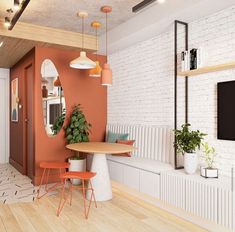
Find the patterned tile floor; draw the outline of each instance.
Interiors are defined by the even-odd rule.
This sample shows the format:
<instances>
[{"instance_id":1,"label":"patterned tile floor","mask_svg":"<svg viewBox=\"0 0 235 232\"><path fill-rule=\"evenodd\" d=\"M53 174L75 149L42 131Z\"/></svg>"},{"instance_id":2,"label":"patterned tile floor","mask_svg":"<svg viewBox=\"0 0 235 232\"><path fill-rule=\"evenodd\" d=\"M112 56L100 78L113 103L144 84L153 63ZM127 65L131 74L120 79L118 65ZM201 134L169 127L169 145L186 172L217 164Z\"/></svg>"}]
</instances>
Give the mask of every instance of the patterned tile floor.
<instances>
[{"instance_id":1,"label":"patterned tile floor","mask_svg":"<svg viewBox=\"0 0 235 232\"><path fill-rule=\"evenodd\" d=\"M37 189L32 185L31 180L26 176L24 176L9 164L0 164L0 201L4 203L5 204L9 204L19 202L30 202L34 201L35 196Z\"/></svg>"},{"instance_id":2,"label":"patterned tile floor","mask_svg":"<svg viewBox=\"0 0 235 232\"><path fill-rule=\"evenodd\" d=\"M31 183L31 179L26 176L23 175L19 172L13 167L9 164L0 164L0 201L4 204L10 204L20 202L32 202L35 200L38 189L38 187L36 187ZM55 192L51 192L47 195L54 195L58 193L58 191L53 191ZM42 188L42 195L44 192L44 188ZM50 187L50 185L47 186Z\"/></svg>"}]
</instances>

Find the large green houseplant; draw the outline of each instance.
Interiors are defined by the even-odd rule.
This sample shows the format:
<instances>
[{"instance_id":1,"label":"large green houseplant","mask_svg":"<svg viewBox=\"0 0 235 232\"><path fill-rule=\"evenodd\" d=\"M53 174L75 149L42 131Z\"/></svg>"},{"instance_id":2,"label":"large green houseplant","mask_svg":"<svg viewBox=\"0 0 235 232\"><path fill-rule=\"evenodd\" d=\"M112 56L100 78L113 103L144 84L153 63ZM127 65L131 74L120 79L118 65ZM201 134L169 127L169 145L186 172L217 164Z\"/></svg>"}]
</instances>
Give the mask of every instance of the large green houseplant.
<instances>
[{"instance_id":1,"label":"large green houseplant","mask_svg":"<svg viewBox=\"0 0 235 232\"><path fill-rule=\"evenodd\" d=\"M70 116L70 119L67 124L64 128L65 132L65 137L68 144L71 144L83 142L89 142L89 136L90 132L91 124L87 122L86 118L82 110L81 109L81 105L79 104L75 106L74 107ZM77 154L69 159L70 166L69 171L85 171L86 169L86 165L84 157L79 155L79 151L75 153ZM80 182L79 180L73 180L72 183L76 185L81 183Z\"/></svg>"},{"instance_id":2,"label":"large green houseplant","mask_svg":"<svg viewBox=\"0 0 235 232\"><path fill-rule=\"evenodd\" d=\"M198 163L196 151L199 149L206 134L202 133L198 130L192 131L194 130L189 130L191 125L187 123L188 124L183 124L180 129L175 130L175 145L177 149L178 153L180 153L184 155L184 166L186 173L191 174L195 173L197 166Z\"/></svg>"}]
</instances>

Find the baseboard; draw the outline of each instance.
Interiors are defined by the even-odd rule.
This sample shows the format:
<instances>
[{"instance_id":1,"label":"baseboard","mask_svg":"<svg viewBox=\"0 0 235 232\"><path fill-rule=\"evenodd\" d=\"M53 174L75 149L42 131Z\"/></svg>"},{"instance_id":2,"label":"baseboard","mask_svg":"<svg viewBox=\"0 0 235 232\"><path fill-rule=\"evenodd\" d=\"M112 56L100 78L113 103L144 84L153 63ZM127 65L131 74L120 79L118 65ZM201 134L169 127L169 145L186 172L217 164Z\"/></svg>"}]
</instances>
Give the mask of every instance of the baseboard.
<instances>
[{"instance_id":1,"label":"baseboard","mask_svg":"<svg viewBox=\"0 0 235 232\"><path fill-rule=\"evenodd\" d=\"M24 175L23 170L23 166L18 163L12 159L10 157L9 159L9 163L17 170L22 174Z\"/></svg>"},{"instance_id":2,"label":"baseboard","mask_svg":"<svg viewBox=\"0 0 235 232\"><path fill-rule=\"evenodd\" d=\"M129 187L119 183L115 181L112 181L112 187L129 194L134 196L150 204L158 207L174 215L199 226L209 231L214 232L232 232L232 230L230 230L222 226L197 216L189 213L182 209L180 209L171 205L167 204L164 202L156 198L150 196L146 194L140 192Z\"/></svg>"}]
</instances>

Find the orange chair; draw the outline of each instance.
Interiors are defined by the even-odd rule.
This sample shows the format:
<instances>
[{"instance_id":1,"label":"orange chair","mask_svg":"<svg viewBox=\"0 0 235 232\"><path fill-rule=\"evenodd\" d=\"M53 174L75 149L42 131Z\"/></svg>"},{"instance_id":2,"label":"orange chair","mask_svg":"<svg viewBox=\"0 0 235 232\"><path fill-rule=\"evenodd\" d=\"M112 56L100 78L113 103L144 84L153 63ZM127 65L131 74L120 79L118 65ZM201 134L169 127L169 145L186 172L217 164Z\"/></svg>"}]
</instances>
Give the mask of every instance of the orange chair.
<instances>
[{"instance_id":1,"label":"orange chair","mask_svg":"<svg viewBox=\"0 0 235 232\"><path fill-rule=\"evenodd\" d=\"M59 175L63 174L62 173L62 170L66 170L67 167L68 169L70 164L65 162L42 162L38 165L41 166L39 167L44 169L43 172L41 179L39 188L38 190L37 199L39 199L46 195L48 193L52 191L57 187L64 184L63 183L62 181L56 183L52 186L49 188L47 188L50 171L51 170L59 170ZM40 196L40 191L43 184L44 184L44 179L46 175L46 182L45 189L45 193Z\"/></svg>"},{"instance_id":2,"label":"orange chair","mask_svg":"<svg viewBox=\"0 0 235 232\"><path fill-rule=\"evenodd\" d=\"M87 220L89 212L92 200L94 200L95 206L97 208L96 200L95 197L94 190L92 186L91 180L96 174L97 173L89 172L66 172L60 176L64 184L63 185L61 193L61 197L59 205L57 212L57 217L60 214L66 202L68 197L65 197L65 190L66 182L69 178L70 180L74 179L78 179L82 180L82 186L76 186L77 189L82 190L83 197L84 203L84 211L85 217ZM89 200L89 204L87 208L86 201L86 190L91 191L90 199ZM73 190L75 186L72 184L71 184L69 189L70 193L70 205L72 205L72 196ZM85 186L85 181L87 181L87 186Z\"/></svg>"}]
</instances>

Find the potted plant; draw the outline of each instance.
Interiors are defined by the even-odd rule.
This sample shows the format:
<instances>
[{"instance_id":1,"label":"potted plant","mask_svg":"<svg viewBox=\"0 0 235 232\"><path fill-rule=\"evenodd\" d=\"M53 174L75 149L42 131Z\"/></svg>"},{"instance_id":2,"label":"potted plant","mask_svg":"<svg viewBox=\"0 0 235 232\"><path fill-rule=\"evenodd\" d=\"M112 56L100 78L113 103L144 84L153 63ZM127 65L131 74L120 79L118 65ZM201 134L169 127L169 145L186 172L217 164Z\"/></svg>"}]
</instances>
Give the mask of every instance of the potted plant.
<instances>
[{"instance_id":1,"label":"potted plant","mask_svg":"<svg viewBox=\"0 0 235 232\"><path fill-rule=\"evenodd\" d=\"M64 128L65 132L65 136L68 144L70 144L82 142L89 142L89 136L91 125L92 124L88 123L81 109L80 103L74 107L70 117L70 121L68 123ZM69 160L70 165L69 170L70 171L85 171L86 169L86 161L84 157L79 154L79 152L76 152L75 156L71 157ZM77 185L80 184L80 180L73 180L72 183Z\"/></svg>"},{"instance_id":2,"label":"potted plant","mask_svg":"<svg viewBox=\"0 0 235 232\"><path fill-rule=\"evenodd\" d=\"M215 161L216 155L215 150L212 146L211 148L208 143L203 143L203 153L202 157L204 160L207 166L206 167L202 167L200 168L200 172L201 176L205 177L206 178L218 178L218 170L219 169L215 168Z\"/></svg>"},{"instance_id":3,"label":"potted plant","mask_svg":"<svg viewBox=\"0 0 235 232\"><path fill-rule=\"evenodd\" d=\"M175 139L176 137L175 145L177 149L177 151L183 154L184 158L184 168L186 173L189 174L193 174L196 172L198 164L198 159L197 154L196 152L198 148L199 150L203 139L206 134L202 133L199 130L193 131L188 128L192 125L188 124L184 124L181 126L181 130L175 130Z\"/></svg>"}]
</instances>

